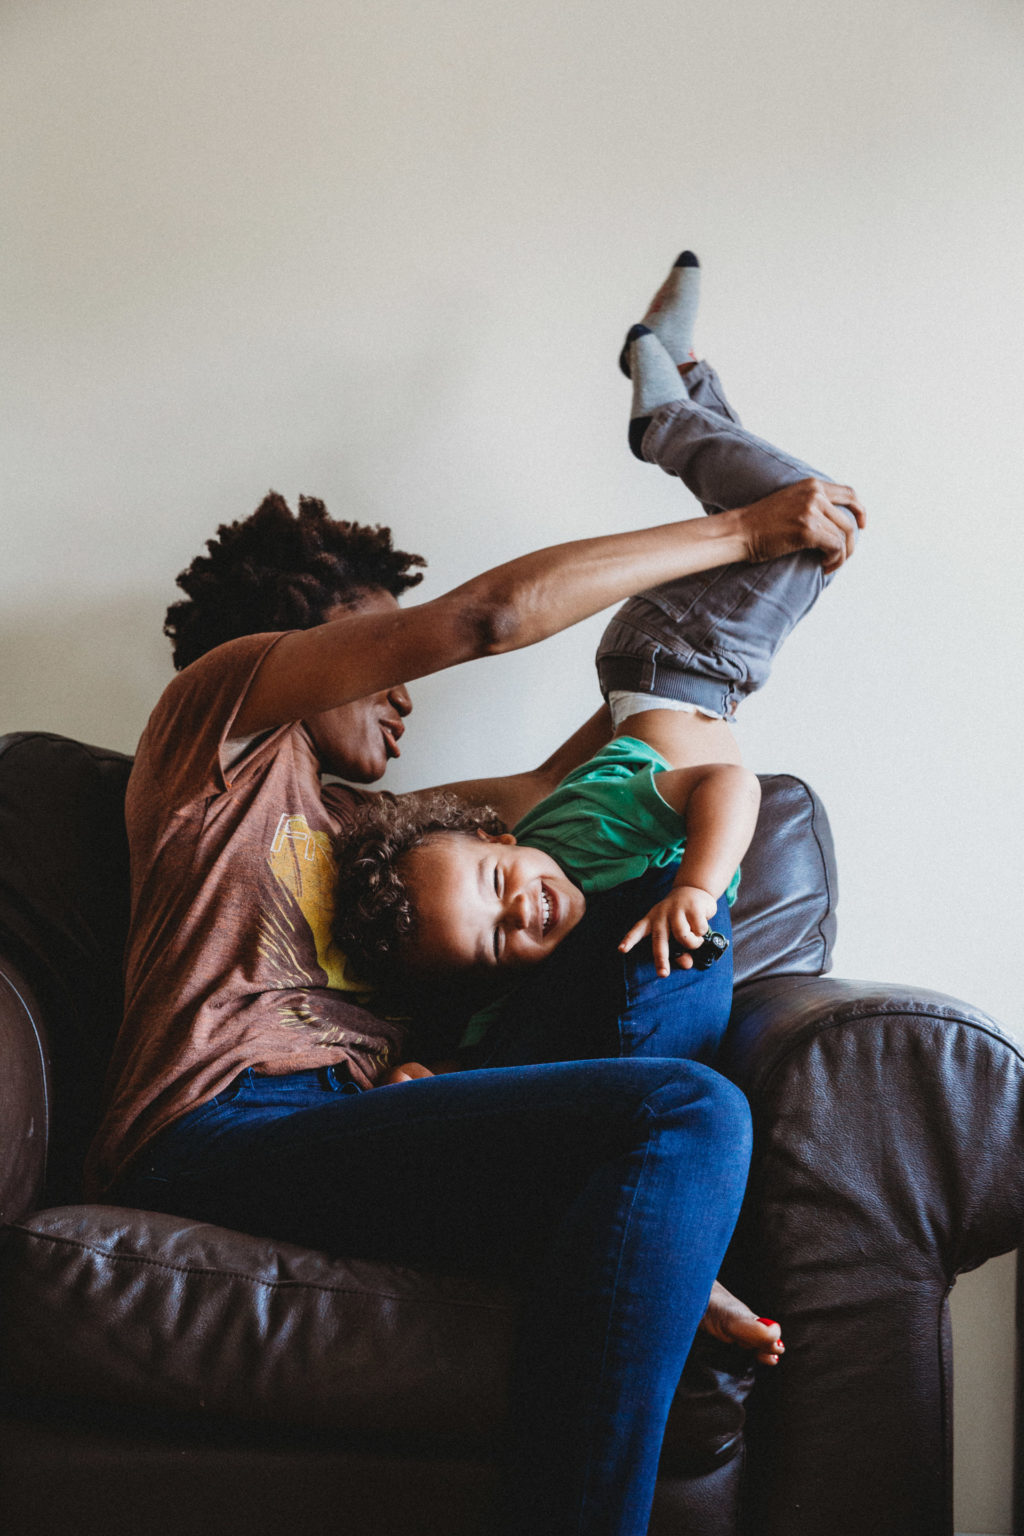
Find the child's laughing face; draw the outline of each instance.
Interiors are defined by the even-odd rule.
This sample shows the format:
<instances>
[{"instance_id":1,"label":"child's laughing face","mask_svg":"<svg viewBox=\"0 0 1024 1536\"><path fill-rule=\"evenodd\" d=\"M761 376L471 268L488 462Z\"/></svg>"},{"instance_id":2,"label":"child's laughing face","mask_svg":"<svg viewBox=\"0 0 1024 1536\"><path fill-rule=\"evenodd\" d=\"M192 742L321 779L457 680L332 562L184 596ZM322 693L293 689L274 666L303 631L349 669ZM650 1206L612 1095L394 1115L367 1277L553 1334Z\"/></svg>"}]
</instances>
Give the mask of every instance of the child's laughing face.
<instances>
[{"instance_id":1,"label":"child's laughing face","mask_svg":"<svg viewBox=\"0 0 1024 1536\"><path fill-rule=\"evenodd\" d=\"M414 967L432 972L481 971L530 966L546 958L579 922L585 910L585 896L550 856L539 849L518 845L510 834L492 837L479 830L478 834L444 833L434 836L406 856L407 881L419 921L409 955Z\"/></svg>"}]
</instances>

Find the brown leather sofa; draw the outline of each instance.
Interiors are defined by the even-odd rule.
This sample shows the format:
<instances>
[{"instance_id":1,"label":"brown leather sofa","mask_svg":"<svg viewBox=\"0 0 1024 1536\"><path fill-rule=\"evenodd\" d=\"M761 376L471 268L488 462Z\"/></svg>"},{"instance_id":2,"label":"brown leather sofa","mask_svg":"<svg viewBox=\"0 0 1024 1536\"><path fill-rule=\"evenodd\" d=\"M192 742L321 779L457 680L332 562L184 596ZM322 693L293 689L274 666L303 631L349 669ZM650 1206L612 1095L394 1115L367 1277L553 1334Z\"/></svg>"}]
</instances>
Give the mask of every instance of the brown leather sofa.
<instances>
[{"instance_id":1,"label":"brown leather sofa","mask_svg":"<svg viewBox=\"0 0 1024 1536\"><path fill-rule=\"evenodd\" d=\"M371 1536L468 1536L485 1532L516 1296L489 1283L325 1256L164 1215L82 1204L77 1182L120 1009L119 963L127 916L127 859L121 807L129 759L41 732L0 740L0 1468L0 1529L11 1536L236 1536L287 1532ZM738 982L726 1067L751 1097L757 1146L747 1205L728 1263L734 1288L784 1323L788 1354L778 1370L754 1373L740 1354L700 1338L686 1370L669 1427L651 1532L663 1536L941 1536L952 1531L950 1368L947 1295L957 1274L1019 1244L1024 1226L1023 1054L983 1013L936 993L824 978L835 928L835 864L821 802L796 778L770 776L735 915Z\"/></svg>"}]
</instances>

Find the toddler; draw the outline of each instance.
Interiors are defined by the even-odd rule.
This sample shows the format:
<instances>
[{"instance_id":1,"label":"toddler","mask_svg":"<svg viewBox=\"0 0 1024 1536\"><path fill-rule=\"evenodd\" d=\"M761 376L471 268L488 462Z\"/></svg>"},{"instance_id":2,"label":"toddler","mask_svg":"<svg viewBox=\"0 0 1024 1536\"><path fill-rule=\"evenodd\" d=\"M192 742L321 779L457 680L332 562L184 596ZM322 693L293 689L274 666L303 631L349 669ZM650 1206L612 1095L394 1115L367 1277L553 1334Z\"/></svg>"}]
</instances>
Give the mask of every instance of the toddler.
<instances>
[{"instance_id":1,"label":"toddler","mask_svg":"<svg viewBox=\"0 0 1024 1536\"><path fill-rule=\"evenodd\" d=\"M358 972L373 984L394 986L402 975L422 979L471 972L493 978L539 963L552 953L584 915L587 896L636 878L651 866L679 865L671 890L624 936L620 948L626 953L649 934L659 975L668 975L675 946L677 965L688 969L724 893L732 901L738 882L737 866L752 836L760 796L757 778L738 764L718 763L675 768L641 736L620 734L521 819L513 836L488 808L468 808L446 795L365 806L340 852L341 883L336 938Z\"/></svg>"},{"instance_id":2,"label":"toddler","mask_svg":"<svg viewBox=\"0 0 1024 1536\"><path fill-rule=\"evenodd\" d=\"M653 867L680 863L671 891L622 937L623 953L649 936L658 976L690 967L723 894L734 900L739 862L753 834L759 798L757 779L741 766L730 722L740 701L765 681L777 647L814 601L842 560L805 552L758 564L726 565L658 587L630 599L610 622L597 652L598 675L613 718L614 739L522 818L512 834L486 809L468 809L445 797L368 806L340 854L337 942L370 983L400 991L402 978L444 977L469 972L492 978L539 962L552 953L583 916L588 894L613 888ZM679 477L713 515L789 488L803 515L829 518L840 527L849 554L865 516L853 489L832 482L743 428L712 369L691 351L701 268L692 251L681 254L643 319L628 335L619 363L634 383L629 438L633 453ZM467 1039L480 1038L484 1018L478 1017Z\"/></svg>"}]
</instances>

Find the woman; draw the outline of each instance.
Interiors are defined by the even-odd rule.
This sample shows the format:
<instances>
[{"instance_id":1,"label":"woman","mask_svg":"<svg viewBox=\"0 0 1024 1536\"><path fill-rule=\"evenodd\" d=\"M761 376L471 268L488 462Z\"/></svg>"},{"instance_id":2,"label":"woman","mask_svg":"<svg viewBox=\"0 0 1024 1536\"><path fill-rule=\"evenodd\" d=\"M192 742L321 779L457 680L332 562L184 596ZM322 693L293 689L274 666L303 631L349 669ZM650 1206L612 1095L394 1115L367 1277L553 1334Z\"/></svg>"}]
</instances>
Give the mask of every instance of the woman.
<instances>
[{"instance_id":1,"label":"woman","mask_svg":"<svg viewBox=\"0 0 1024 1536\"><path fill-rule=\"evenodd\" d=\"M743 1096L707 1067L657 1057L505 1067L381 1085L402 1061L402 1027L364 1011L330 939L333 842L362 793L320 780L325 771L368 785L396 755L412 707L405 682L460 662L529 645L655 582L808 548L840 565L853 545L839 502L789 489L716 518L562 545L519 558L417 608L399 609L397 597L420 578L386 532L330 521L320 502L303 501L297 518L273 495L247 521L226 527L179 580L189 596L167 615L179 673L162 696L141 739L127 799L134 909L126 959L126 1015L113 1060L109 1104L89 1161L94 1193L350 1255L514 1273L528 1295L512 1393L508 1464L499 1523L507 1533L640 1533L646 1529L666 1413L740 1207L749 1152L749 1120ZM608 736L602 711L535 772L453 787L515 819ZM713 1326L771 1357L779 1333L724 1297Z\"/></svg>"}]
</instances>

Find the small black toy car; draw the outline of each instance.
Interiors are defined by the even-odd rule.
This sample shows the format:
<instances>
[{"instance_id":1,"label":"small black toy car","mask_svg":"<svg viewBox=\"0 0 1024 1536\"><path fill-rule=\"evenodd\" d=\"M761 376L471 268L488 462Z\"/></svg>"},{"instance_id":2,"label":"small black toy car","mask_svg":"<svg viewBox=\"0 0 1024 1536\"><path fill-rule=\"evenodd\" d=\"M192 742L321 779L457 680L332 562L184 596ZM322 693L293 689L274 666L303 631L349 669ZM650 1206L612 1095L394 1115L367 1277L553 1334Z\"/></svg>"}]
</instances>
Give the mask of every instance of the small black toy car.
<instances>
[{"instance_id":1,"label":"small black toy car","mask_svg":"<svg viewBox=\"0 0 1024 1536\"><path fill-rule=\"evenodd\" d=\"M694 970L706 970L719 960L729 947L729 941L723 934L709 929L704 936L702 944L696 949L689 949L683 945L673 942L670 948L673 958L686 954L691 955Z\"/></svg>"}]
</instances>

